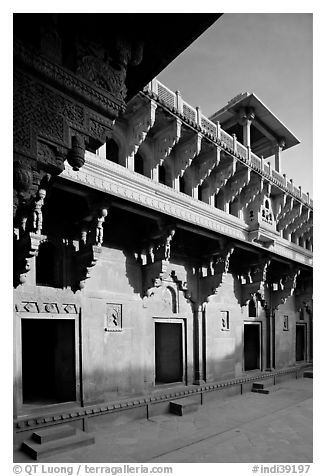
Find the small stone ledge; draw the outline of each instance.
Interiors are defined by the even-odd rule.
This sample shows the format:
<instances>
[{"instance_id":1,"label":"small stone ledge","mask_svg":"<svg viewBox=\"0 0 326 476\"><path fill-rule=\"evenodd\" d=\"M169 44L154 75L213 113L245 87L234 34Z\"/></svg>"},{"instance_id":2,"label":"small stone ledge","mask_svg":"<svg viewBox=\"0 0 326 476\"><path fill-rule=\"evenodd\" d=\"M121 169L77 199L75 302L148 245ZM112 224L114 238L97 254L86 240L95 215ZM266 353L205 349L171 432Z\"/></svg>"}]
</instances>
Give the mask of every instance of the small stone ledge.
<instances>
[{"instance_id":1,"label":"small stone ledge","mask_svg":"<svg viewBox=\"0 0 326 476\"><path fill-rule=\"evenodd\" d=\"M229 387L266 379L288 374L294 374L298 375L298 372L302 372L302 378L304 370L313 367L311 362L285 369L267 372L250 376L241 377L199 386L193 386L184 390L171 393L162 393L145 397L140 399L126 399L122 401L109 404L83 408L69 412L65 412L44 417L37 416L34 418L29 417L25 419L20 418L14 421L14 429L18 433L36 428L60 424L64 420L72 421L102 415L115 413L134 408L146 406L157 403L191 396L199 393L203 394L215 391Z\"/></svg>"}]
</instances>

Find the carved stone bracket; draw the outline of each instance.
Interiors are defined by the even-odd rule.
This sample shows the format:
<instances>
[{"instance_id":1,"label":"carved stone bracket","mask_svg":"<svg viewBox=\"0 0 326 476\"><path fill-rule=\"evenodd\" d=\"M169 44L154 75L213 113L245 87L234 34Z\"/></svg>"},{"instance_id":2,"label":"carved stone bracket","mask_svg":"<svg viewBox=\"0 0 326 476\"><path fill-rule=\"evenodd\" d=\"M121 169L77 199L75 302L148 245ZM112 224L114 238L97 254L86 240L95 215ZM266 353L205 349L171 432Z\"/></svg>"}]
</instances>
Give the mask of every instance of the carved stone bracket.
<instances>
[{"instance_id":1,"label":"carved stone bracket","mask_svg":"<svg viewBox=\"0 0 326 476\"><path fill-rule=\"evenodd\" d=\"M176 176L180 176L182 177L185 171L191 164L195 157L199 155L201 148L202 135L198 133L194 133L191 138L184 142L177 145L175 149L176 162L174 171Z\"/></svg>"},{"instance_id":2,"label":"carved stone bracket","mask_svg":"<svg viewBox=\"0 0 326 476\"><path fill-rule=\"evenodd\" d=\"M188 283L185 281L179 280L175 270L172 270L171 272L171 276L172 280L176 283L179 290L180 291L182 292L186 300L194 304L193 300L192 299L192 294L188 286Z\"/></svg>"},{"instance_id":3,"label":"carved stone bracket","mask_svg":"<svg viewBox=\"0 0 326 476\"><path fill-rule=\"evenodd\" d=\"M296 288L297 277L298 277L301 271L297 268L292 268L287 274L283 275L277 283L273 282L272 294L272 298L273 306L276 310L280 304L284 304L289 297L293 295Z\"/></svg>"},{"instance_id":4,"label":"carved stone bracket","mask_svg":"<svg viewBox=\"0 0 326 476\"><path fill-rule=\"evenodd\" d=\"M85 280L89 278L91 268L94 267L100 256L102 249L101 247L103 242L103 225L108 214L108 208L96 207L98 208L92 219L92 217L87 217L87 221L82 222L79 246L79 250L76 254L76 258L78 273L78 288L83 289L85 285Z\"/></svg>"},{"instance_id":5,"label":"carved stone bracket","mask_svg":"<svg viewBox=\"0 0 326 476\"><path fill-rule=\"evenodd\" d=\"M91 268L93 268L100 257L102 250L102 248L96 245L87 245L80 249L76 254L77 269L78 281L78 285L79 289L83 289L85 286L85 281L90 278L90 272Z\"/></svg>"},{"instance_id":6,"label":"carved stone bracket","mask_svg":"<svg viewBox=\"0 0 326 476\"><path fill-rule=\"evenodd\" d=\"M295 237L299 239L300 238L311 240L312 240L313 222L311 217L309 221L303 224L299 229L294 232Z\"/></svg>"},{"instance_id":7,"label":"carved stone bracket","mask_svg":"<svg viewBox=\"0 0 326 476\"><path fill-rule=\"evenodd\" d=\"M286 227L286 233L294 233L298 231L303 225L309 221L310 215L311 212L309 208L304 208L300 214Z\"/></svg>"},{"instance_id":8,"label":"carved stone bracket","mask_svg":"<svg viewBox=\"0 0 326 476\"><path fill-rule=\"evenodd\" d=\"M167 271L170 263L171 249L171 243L176 231L174 224L168 224L164 221L159 223L159 230L150 239L148 244L138 256L142 266L144 295L148 297L149 290L153 290L150 293L155 291L155 289L162 285L162 281L176 282Z\"/></svg>"},{"instance_id":9,"label":"carved stone bracket","mask_svg":"<svg viewBox=\"0 0 326 476\"><path fill-rule=\"evenodd\" d=\"M229 163L221 163L217 166L209 178L209 182L210 190L215 194L219 192L227 183L230 178L235 174L236 170L236 160L231 157Z\"/></svg>"},{"instance_id":10,"label":"carved stone bracket","mask_svg":"<svg viewBox=\"0 0 326 476\"><path fill-rule=\"evenodd\" d=\"M170 226L163 232L163 236L159 239L159 243L157 249L156 259L162 259L168 262L169 262L171 254L171 243L173 238L175 234L175 230L176 229L171 226Z\"/></svg>"},{"instance_id":11,"label":"carved stone bracket","mask_svg":"<svg viewBox=\"0 0 326 476\"><path fill-rule=\"evenodd\" d=\"M200 161L196 161L194 164L195 172L194 176L196 182L200 185L209 177L215 168L219 165L220 159L220 149L214 146L212 150L208 153L200 157Z\"/></svg>"},{"instance_id":12,"label":"carved stone bracket","mask_svg":"<svg viewBox=\"0 0 326 476\"><path fill-rule=\"evenodd\" d=\"M153 234L143 248L141 253L138 253L138 257L140 260L142 265L146 265L151 264L157 261L164 261L168 263L170 259L171 253L171 246L172 240L175 234L176 230L174 225L169 225L163 222L159 223L159 228L158 232Z\"/></svg>"},{"instance_id":13,"label":"carved stone bracket","mask_svg":"<svg viewBox=\"0 0 326 476\"><path fill-rule=\"evenodd\" d=\"M278 225L278 230L280 231L287 228L290 225L294 222L296 218L300 216L302 211L302 204L298 202L298 205L293 207L292 209L288 211L286 215L281 219L279 220Z\"/></svg>"},{"instance_id":14,"label":"carved stone bracket","mask_svg":"<svg viewBox=\"0 0 326 476\"><path fill-rule=\"evenodd\" d=\"M26 169L27 176L31 175L32 181L27 180L26 187L22 190L18 182L15 197L16 199L14 207L15 211L14 222L14 230L17 240L21 240L27 232L31 232L40 235L42 234L43 216L42 209L51 177L51 175L42 170L38 171L29 169L28 162L27 160ZM17 164L16 172L20 173L25 169L20 169L21 165Z\"/></svg>"},{"instance_id":15,"label":"carved stone bracket","mask_svg":"<svg viewBox=\"0 0 326 476\"><path fill-rule=\"evenodd\" d=\"M237 172L229 181L224 191L224 199L226 202L230 202L234 200L248 184L250 181L251 172L250 168L246 168Z\"/></svg>"},{"instance_id":16,"label":"carved stone bracket","mask_svg":"<svg viewBox=\"0 0 326 476\"><path fill-rule=\"evenodd\" d=\"M47 236L31 232L26 234L15 243L15 250L14 257L15 255L16 264L14 268L15 274L15 284L24 284L26 281L26 275L31 267L31 261L34 257L38 255L39 247L41 243L47 240Z\"/></svg>"},{"instance_id":17,"label":"carved stone bracket","mask_svg":"<svg viewBox=\"0 0 326 476\"><path fill-rule=\"evenodd\" d=\"M287 202L287 195L286 193L282 193L274 197L273 204L273 208L274 212L275 220L279 220L282 215Z\"/></svg>"},{"instance_id":18,"label":"carved stone bracket","mask_svg":"<svg viewBox=\"0 0 326 476\"><path fill-rule=\"evenodd\" d=\"M298 286L295 291L296 304L296 308L298 312L302 311L304 308L308 314L312 316L313 306L313 302L312 289L307 289L303 287L298 288Z\"/></svg>"},{"instance_id":19,"label":"carved stone bracket","mask_svg":"<svg viewBox=\"0 0 326 476\"><path fill-rule=\"evenodd\" d=\"M170 125L166 128L162 130L155 136L154 155L154 160L156 164L162 165L165 159L169 156L171 152L173 147L177 144L181 136L181 127L182 121L179 119L174 119Z\"/></svg>"},{"instance_id":20,"label":"carved stone bracket","mask_svg":"<svg viewBox=\"0 0 326 476\"><path fill-rule=\"evenodd\" d=\"M162 286L164 278L166 280L168 276L167 271L168 266L168 262L164 260L159 260L161 261L156 261L152 263L147 264L142 267L143 281L143 295L148 298L155 294L156 294L158 288Z\"/></svg>"},{"instance_id":21,"label":"carved stone bracket","mask_svg":"<svg viewBox=\"0 0 326 476\"><path fill-rule=\"evenodd\" d=\"M96 225L95 238L95 242L98 247L102 247L101 246L103 242L103 226L105 219L106 218L108 214L108 210L106 208L102 208L99 212L96 217Z\"/></svg>"},{"instance_id":22,"label":"carved stone bracket","mask_svg":"<svg viewBox=\"0 0 326 476\"><path fill-rule=\"evenodd\" d=\"M277 216L278 222L280 222L292 209L294 205L294 201L293 197L289 196L286 196L286 201L284 205L282 207L280 212Z\"/></svg>"},{"instance_id":23,"label":"carved stone bracket","mask_svg":"<svg viewBox=\"0 0 326 476\"><path fill-rule=\"evenodd\" d=\"M140 146L145 140L148 132L154 126L155 120L155 113L157 106L155 102L151 100L140 108L131 118L129 122L128 134L128 138L127 155L130 156L136 154Z\"/></svg>"},{"instance_id":24,"label":"carved stone bracket","mask_svg":"<svg viewBox=\"0 0 326 476\"><path fill-rule=\"evenodd\" d=\"M296 230L294 230L295 235L297 238L302 237L306 235L312 235L313 221L313 216L311 212L309 210L309 219L303 223L300 224Z\"/></svg>"},{"instance_id":25,"label":"carved stone bracket","mask_svg":"<svg viewBox=\"0 0 326 476\"><path fill-rule=\"evenodd\" d=\"M215 254L211 256L208 263L207 272L207 276L202 275L200 279L201 297L202 303L208 300L210 296L212 296L217 293L220 286L224 281L229 269L230 262L230 258L234 250L234 247L226 247L226 248Z\"/></svg>"},{"instance_id":26,"label":"carved stone bracket","mask_svg":"<svg viewBox=\"0 0 326 476\"><path fill-rule=\"evenodd\" d=\"M169 290L173 292L173 297L172 312L175 313L179 312L179 293L181 292L187 302L193 305L192 297L187 282L180 280L177 276L175 270L168 270L169 264L167 261L162 260L145 266L143 268L144 297L143 306L148 308L148 300L152 298L158 299L164 303L169 294Z\"/></svg>"},{"instance_id":27,"label":"carved stone bracket","mask_svg":"<svg viewBox=\"0 0 326 476\"><path fill-rule=\"evenodd\" d=\"M248 268L245 272L241 273L238 277L240 281L242 293L241 298L241 305L246 306L249 300L254 296L261 301L262 305L265 306L265 288L267 271L270 264L271 260L267 258L262 258L259 263L255 265Z\"/></svg>"},{"instance_id":28,"label":"carved stone bracket","mask_svg":"<svg viewBox=\"0 0 326 476\"><path fill-rule=\"evenodd\" d=\"M251 179L247 187L242 191L241 196L241 202L244 207L248 207L256 198L259 194L261 194L264 188L264 182L262 178L258 175L256 174L251 174Z\"/></svg>"}]
</instances>

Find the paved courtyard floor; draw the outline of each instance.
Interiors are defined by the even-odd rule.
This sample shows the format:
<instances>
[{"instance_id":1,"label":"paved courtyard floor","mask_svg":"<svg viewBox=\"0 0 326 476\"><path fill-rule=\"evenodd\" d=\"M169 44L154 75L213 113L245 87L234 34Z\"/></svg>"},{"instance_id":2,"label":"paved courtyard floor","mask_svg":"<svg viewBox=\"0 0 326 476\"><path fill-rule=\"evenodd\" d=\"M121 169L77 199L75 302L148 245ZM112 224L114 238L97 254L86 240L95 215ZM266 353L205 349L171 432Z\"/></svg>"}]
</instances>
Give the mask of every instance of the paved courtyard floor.
<instances>
[{"instance_id":1,"label":"paved courtyard floor","mask_svg":"<svg viewBox=\"0 0 326 476\"><path fill-rule=\"evenodd\" d=\"M198 411L181 417L168 414L161 415L147 420L138 420L131 422L99 423L91 430L95 437L95 444L87 447L71 450L42 459L41 462L70 463L74 462L87 463L120 463L124 462L145 463L258 463L310 463L313 459L313 420L312 379L305 378L296 380L290 380L279 385L268 395L248 393L223 400L211 401L199 407ZM18 451L14 456L15 462L30 462L29 457Z\"/></svg>"}]
</instances>

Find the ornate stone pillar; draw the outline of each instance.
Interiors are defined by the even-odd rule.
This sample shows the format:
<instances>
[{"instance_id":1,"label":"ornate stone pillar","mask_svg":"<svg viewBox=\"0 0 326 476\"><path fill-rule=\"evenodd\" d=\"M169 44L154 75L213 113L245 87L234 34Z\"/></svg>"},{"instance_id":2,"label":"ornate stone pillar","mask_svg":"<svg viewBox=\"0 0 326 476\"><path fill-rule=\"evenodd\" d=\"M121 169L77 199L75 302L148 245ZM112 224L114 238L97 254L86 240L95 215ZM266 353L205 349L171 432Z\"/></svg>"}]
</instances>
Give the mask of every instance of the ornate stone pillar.
<instances>
[{"instance_id":1,"label":"ornate stone pillar","mask_svg":"<svg viewBox=\"0 0 326 476\"><path fill-rule=\"evenodd\" d=\"M203 306L197 303L193 305L194 321L194 384L199 385L204 384L204 373L203 348Z\"/></svg>"},{"instance_id":2,"label":"ornate stone pillar","mask_svg":"<svg viewBox=\"0 0 326 476\"><path fill-rule=\"evenodd\" d=\"M285 146L285 140L282 138L281 138L274 147L275 161L275 170L280 173L282 173L281 160L281 153Z\"/></svg>"},{"instance_id":3,"label":"ornate stone pillar","mask_svg":"<svg viewBox=\"0 0 326 476\"><path fill-rule=\"evenodd\" d=\"M251 136L250 132L252 121L253 121L255 117L255 113L253 108L244 108L240 111L239 116L239 122L243 127L243 144L247 147L251 147Z\"/></svg>"},{"instance_id":4,"label":"ornate stone pillar","mask_svg":"<svg viewBox=\"0 0 326 476\"><path fill-rule=\"evenodd\" d=\"M269 293L269 305L265 305L264 310L265 308L266 320L266 370L271 372L274 368L274 351L275 345L274 340L275 336L274 329L274 320L275 316L273 311L271 299L271 290Z\"/></svg>"}]
</instances>

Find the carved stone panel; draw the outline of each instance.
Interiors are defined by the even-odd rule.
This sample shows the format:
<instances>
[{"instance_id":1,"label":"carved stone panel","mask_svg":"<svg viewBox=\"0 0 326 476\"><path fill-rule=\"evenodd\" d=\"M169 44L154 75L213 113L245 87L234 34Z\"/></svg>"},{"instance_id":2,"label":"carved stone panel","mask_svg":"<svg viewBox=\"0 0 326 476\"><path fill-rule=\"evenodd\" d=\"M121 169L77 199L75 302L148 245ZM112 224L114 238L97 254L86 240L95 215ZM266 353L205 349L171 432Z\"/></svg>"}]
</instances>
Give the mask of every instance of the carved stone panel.
<instances>
[{"instance_id":1,"label":"carved stone panel","mask_svg":"<svg viewBox=\"0 0 326 476\"><path fill-rule=\"evenodd\" d=\"M221 330L224 331L229 331L230 329L229 311L220 311L221 326Z\"/></svg>"},{"instance_id":2,"label":"carved stone panel","mask_svg":"<svg viewBox=\"0 0 326 476\"><path fill-rule=\"evenodd\" d=\"M108 303L106 306L105 322L105 326L104 330L107 332L111 332L122 331L122 304Z\"/></svg>"},{"instance_id":3,"label":"carved stone panel","mask_svg":"<svg viewBox=\"0 0 326 476\"><path fill-rule=\"evenodd\" d=\"M286 315L284 315L283 318L283 331L289 331L289 317Z\"/></svg>"}]
</instances>

